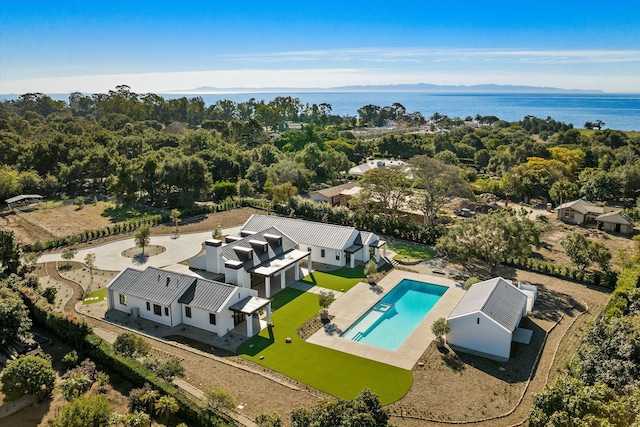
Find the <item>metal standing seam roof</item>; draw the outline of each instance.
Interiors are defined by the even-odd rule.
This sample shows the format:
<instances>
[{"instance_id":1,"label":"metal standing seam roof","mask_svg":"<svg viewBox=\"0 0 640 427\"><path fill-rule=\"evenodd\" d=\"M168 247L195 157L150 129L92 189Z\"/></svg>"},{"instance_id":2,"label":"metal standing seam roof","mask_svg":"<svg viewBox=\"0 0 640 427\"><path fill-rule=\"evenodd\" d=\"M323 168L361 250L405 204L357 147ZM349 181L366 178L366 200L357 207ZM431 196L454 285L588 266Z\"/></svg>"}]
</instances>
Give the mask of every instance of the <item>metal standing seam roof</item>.
<instances>
[{"instance_id":1,"label":"metal standing seam roof","mask_svg":"<svg viewBox=\"0 0 640 427\"><path fill-rule=\"evenodd\" d=\"M109 290L116 291L123 294L147 300L162 305L168 306L184 293L187 288L196 281L195 277L160 269L153 267L148 267L145 271L140 271L129 268L125 270L108 285Z\"/></svg>"},{"instance_id":2,"label":"metal standing seam roof","mask_svg":"<svg viewBox=\"0 0 640 427\"><path fill-rule=\"evenodd\" d=\"M322 189L311 191L309 193L310 195L316 193L329 198L337 196L341 194L345 190L349 190L360 186L360 182L351 182L339 185Z\"/></svg>"},{"instance_id":3,"label":"metal standing seam roof","mask_svg":"<svg viewBox=\"0 0 640 427\"><path fill-rule=\"evenodd\" d=\"M237 286L200 278L197 278L195 283L191 284L184 294L178 300L179 303L198 308L211 312L217 312L234 292L237 288Z\"/></svg>"},{"instance_id":4,"label":"metal standing seam roof","mask_svg":"<svg viewBox=\"0 0 640 427\"><path fill-rule=\"evenodd\" d=\"M283 217L258 215L253 214L242 227L242 231L261 231L271 227L276 227L296 242L301 244L339 250L343 250L352 244L361 232L352 227L308 221ZM371 236L367 239L360 236L361 240L370 240Z\"/></svg>"},{"instance_id":5,"label":"metal standing seam roof","mask_svg":"<svg viewBox=\"0 0 640 427\"><path fill-rule=\"evenodd\" d=\"M515 330L521 318L527 302L527 296L511 284L501 277L497 277L476 284L471 287L459 302L449 316L449 319L463 316L469 314L481 312L483 313L511 332Z\"/></svg>"},{"instance_id":6,"label":"metal standing seam roof","mask_svg":"<svg viewBox=\"0 0 640 427\"><path fill-rule=\"evenodd\" d=\"M239 261L243 263L243 269L249 270L257 267L289 252L297 248L298 244L286 235L276 227L269 227L259 232L247 236L239 240L229 243L223 247L222 255L225 260ZM251 241L263 241L267 242L267 252L262 252L256 249L252 246ZM251 256L249 259L241 258L234 248L249 248L253 251L248 252ZM276 235L281 237L281 245L276 246L264 235Z\"/></svg>"}]
</instances>

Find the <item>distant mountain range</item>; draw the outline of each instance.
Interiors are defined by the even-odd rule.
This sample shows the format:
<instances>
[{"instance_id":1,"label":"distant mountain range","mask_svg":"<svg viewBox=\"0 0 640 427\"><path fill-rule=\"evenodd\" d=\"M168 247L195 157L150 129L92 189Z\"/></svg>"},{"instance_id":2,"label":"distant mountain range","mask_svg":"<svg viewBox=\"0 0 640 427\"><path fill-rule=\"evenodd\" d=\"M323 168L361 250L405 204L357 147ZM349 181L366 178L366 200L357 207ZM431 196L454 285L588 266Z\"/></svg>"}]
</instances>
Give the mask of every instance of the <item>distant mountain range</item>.
<instances>
[{"instance_id":1,"label":"distant mountain range","mask_svg":"<svg viewBox=\"0 0 640 427\"><path fill-rule=\"evenodd\" d=\"M192 89L171 90L164 93L290 93L355 92L414 92L437 93L519 93L541 94L570 93L592 94L605 93L600 90L563 89L550 87L524 86L488 84L476 85L439 85L420 83L416 84L376 85L363 85L343 86L328 88L291 88L277 87L255 88L220 88L205 86Z\"/></svg>"}]
</instances>

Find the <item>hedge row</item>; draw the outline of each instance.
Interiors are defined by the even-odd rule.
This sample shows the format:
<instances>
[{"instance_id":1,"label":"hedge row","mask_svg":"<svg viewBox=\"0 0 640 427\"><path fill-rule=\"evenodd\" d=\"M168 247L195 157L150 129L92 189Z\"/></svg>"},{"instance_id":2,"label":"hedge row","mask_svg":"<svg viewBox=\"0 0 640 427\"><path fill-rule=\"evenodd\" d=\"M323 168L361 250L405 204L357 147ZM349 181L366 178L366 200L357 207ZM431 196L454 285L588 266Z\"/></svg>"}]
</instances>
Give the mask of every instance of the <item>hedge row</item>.
<instances>
[{"instance_id":1,"label":"hedge row","mask_svg":"<svg viewBox=\"0 0 640 427\"><path fill-rule=\"evenodd\" d=\"M36 322L45 327L61 339L91 358L95 362L100 363L129 380L137 386L141 387L147 382L162 393L174 397L180 406L178 413L179 416L198 425L209 427L220 427L236 424L232 419L211 414L203 410L194 402L188 398L172 384L158 377L155 373L136 360L116 354L110 345L92 333L91 325L71 313L62 313L54 311L52 306L38 293L32 289L24 286L19 288L24 300Z\"/></svg>"},{"instance_id":2,"label":"hedge row","mask_svg":"<svg viewBox=\"0 0 640 427\"><path fill-rule=\"evenodd\" d=\"M640 266L626 269L618 276L617 285L607 306L605 309L605 315L610 318L613 317L621 317L628 314L628 310L629 296L630 292L637 288L640 288Z\"/></svg>"},{"instance_id":3,"label":"hedge row","mask_svg":"<svg viewBox=\"0 0 640 427\"><path fill-rule=\"evenodd\" d=\"M236 425L232 418L214 415L202 409L171 383L162 379L153 371L149 369L135 359L117 354L113 350L112 346L93 334L89 334L85 340L89 346L88 355L96 362L109 367L109 369L121 375L140 387L148 383L162 394L174 397L178 403L180 408L177 414L186 420L201 426L220 427L225 426Z\"/></svg>"},{"instance_id":4,"label":"hedge row","mask_svg":"<svg viewBox=\"0 0 640 427\"><path fill-rule=\"evenodd\" d=\"M568 280L614 289L618 278L617 273L613 271L588 271L582 270L568 266L562 266L542 260L534 258L521 259L513 258L508 258L504 264L523 269Z\"/></svg>"}]
</instances>

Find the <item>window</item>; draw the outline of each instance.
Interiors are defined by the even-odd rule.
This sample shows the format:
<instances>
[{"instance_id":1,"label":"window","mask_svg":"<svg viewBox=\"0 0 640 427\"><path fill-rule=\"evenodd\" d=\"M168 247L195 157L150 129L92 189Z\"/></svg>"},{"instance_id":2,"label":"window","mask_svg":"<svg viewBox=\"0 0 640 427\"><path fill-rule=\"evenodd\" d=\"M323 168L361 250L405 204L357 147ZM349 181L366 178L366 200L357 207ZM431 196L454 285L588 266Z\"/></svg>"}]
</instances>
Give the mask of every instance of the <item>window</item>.
<instances>
[{"instance_id":1,"label":"window","mask_svg":"<svg viewBox=\"0 0 640 427\"><path fill-rule=\"evenodd\" d=\"M192 316L191 312L191 308L187 306L186 308L185 306L185 315L187 318L191 318Z\"/></svg>"},{"instance_id":2,"label":"window","mask_svg":"<svg viewBox=\"0 0 640 427\"><path fill-rule=\"evenodd\" d=\"M165 316L169 316L169 308L167 307L164 308Z\"/></svg>"},{"instance_id":3,"label":"window","mask_svg":"<svg viewBox=\"0 0 640 427\"><path fill-rule=\"evenodd\" d=\"M210 324L215 325L216 325L216 315L213 313L209 313L209 320Z\"/></svg>"},{"instance_id":4,"label":"window","mask_svg":"<svg viewBox=\"0 0 640 427\"><path fill-rule=\"evenodd\" d=\"M480 322L480 318L478 316L477 320L477 324L481 323Z\"/></svg>"},{"instance_id":5,"label":"window","mask_svg":"<svg viewBox=\"0 0 640 427\"><path fill-rule=\"evenodd\" d=\"M312 250L312 249L309 245L307 248L308 253L309 252L313 251Z\"/></svg>"},{"instance_id":6,"label":"window","mask_svg":"<svg viewBox=\"0 0 640 427\"><path fill-rule=\"evenodd\" d=\"M161 316L162 312L161 311L161 306L156 304L154 304L153 307L153 311L155 315Z\"/></svg>"},{"instance_id":7,"label":"window","mask_svg":"<svg viewBox=\"0 0 640 427\"><path fill-rule=\"evenodd\" d=\"M127 305L127 299L126 295L122 294L119 294L119 301L121 305Z\"/></svg>"},{"instance_id":8,"label":"window","mask_svg":"<svg viewBox=\"0 0 640 427\"><path fill-rule=\"evenodd\" d=\"M150 303L148 302L146 302L146 307L147 311L150 311Z\"/></svg>"},{"instance_id":9,"label":"window","mask_svg":"<svg viewBox=\"0 0 640 427\"><path fill-rule=\"evenodd\" d=\"M339 261L340 261L340 252L338 251L336 251L336 260Z\"/></svg>"},{"instance_id":10,"label":"window","mask_svg":"<svg viewBox=\"0 0 640 427\"><path fill-rule=\"evenodd\" d=\"M321 249L321 257L323 257L324 259L325 255L325 249Z\"/></svg>"}]
</instances>

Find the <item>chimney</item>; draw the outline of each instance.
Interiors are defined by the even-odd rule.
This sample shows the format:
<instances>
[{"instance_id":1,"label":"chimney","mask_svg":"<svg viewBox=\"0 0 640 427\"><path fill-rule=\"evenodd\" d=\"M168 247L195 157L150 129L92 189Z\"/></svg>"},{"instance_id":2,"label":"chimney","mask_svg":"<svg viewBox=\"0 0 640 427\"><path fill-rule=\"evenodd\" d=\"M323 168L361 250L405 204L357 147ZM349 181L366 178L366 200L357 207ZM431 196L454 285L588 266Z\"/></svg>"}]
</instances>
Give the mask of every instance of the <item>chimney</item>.
<instances>
[{"instance_id":1,"label":"chimney","mask_svg":"<svg viewBox=\"0 0 640 427\"><path fill-rule=\"evenodd\" d=\"M224 263L222 259L222 250L223 248L222 241L214 239L210 239L205 242L205 250L206 270L209 272L219 273L223 272L224 268Z\"/></svg>"}]
</instances>

